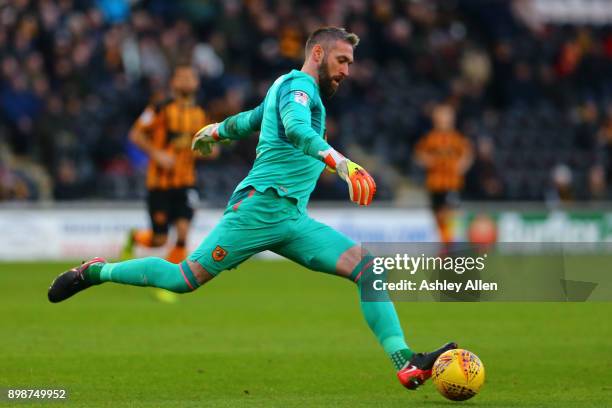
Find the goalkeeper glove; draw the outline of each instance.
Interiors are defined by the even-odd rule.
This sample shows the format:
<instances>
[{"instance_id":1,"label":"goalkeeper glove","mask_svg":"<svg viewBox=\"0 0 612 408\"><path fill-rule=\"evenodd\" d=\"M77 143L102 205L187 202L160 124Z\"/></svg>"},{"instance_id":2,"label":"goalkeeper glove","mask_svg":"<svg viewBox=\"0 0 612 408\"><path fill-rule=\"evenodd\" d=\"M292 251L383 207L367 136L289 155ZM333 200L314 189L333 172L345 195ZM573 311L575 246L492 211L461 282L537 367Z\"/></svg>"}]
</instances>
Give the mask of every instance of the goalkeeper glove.
<instances>
[{"instance_id":1,"label":"goalkeeper glove","mask_svg":"<svg viewBox=\"0 0 612 408\"><path fill-rule=\"evenodd\" d=\"M351 201L359 205L367 206L372 202L376 189L376 185L373 179L365 169L359 165L351 161L336 151L332 148L320 153L329 169L334 169L343 180L348 184L349 190L349 194Z\"/></svg>"},{"instance_id":2,"label":"goalkeeper glove","mask_svg":"<svg viewBox=\"0 0 612 408\"><path fill-rule=\"evenodd\" d=\"M213 148L213 144L221 141L218 131L219 123L214 123L206 126L200 129L195 135L193 139L191 149L199 152L203 155L208 155L212 153Z\"/></svg>"}]
</instances>

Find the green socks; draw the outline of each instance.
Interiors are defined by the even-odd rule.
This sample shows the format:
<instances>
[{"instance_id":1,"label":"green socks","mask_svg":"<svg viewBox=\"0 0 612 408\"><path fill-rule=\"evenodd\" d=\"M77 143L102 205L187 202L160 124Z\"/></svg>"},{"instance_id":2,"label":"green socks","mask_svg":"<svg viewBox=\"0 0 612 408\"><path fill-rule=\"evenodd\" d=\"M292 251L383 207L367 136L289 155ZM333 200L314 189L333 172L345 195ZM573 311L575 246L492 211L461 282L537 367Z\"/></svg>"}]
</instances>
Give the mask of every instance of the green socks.
<instances>
[{"instance_id":1,"label":"green socks","mask_svg":"<svg viewBox=\"0 0 612 408\"><path fill-rule=\"evenodd\" d=\"M85 279L92 284L98 284L104 282L113 282L141 286L151 286L166 289L173 292L180 293L185 293L197 289L199 285L185 261L180 264L174 264L160 258L149 257L147 258L137 259L116 263L99 263L89 266L85 273Z\"/></svg>"},{"instance_id":2,"label":"green socks","mask_svg":"<svg viewBox=\"0 0 612 408\"><path fill-rule=\"evenodd\" d=\"M401 368L412 357L413 353L407 345L402 331L396 311L392 302L373 301L369 302L361 301L361 308L366 322L377 338L384 350L391 359L396 368Z\"/></svg>"},{"instance_id":3,"label":"green socks","mask_svg":"<svg viewBox=\"0 0 612 408\"><path fill-rule=\"evenodd\" d=\"M106 264L102 262L98 262L100 263L95 263L90 265L86 270L84 275L85 280L90 283L96 285L102 283L100 276L100 273L102 269Z\"/></svg>"},{"instance_id":4,"label":"green socks","mask_svg":"<svg viewBox=\"0 0 612 408\"><path fill-rule=\"evenodd\" d=\"M372 273L372 265L369 261L370 257L365 257L355 269L351 277L357 282L360 293L360 299L362 312L368 325L375 335L386 353L391 359L397 369L401 368L414 354L405 342L404 335L394 305L392 301L365 301L361 299L361 285L359 283L363 276L367 276Z\"/></svg>"},{"instance_id":5,"label":"green socks","mask_svg":"<svg viewBox=\"0 0 612 408\"><path fill-rule=\"evenodd\" d=\"M398 370L399 370L405 366L410 360L414 354L410 349L403 349L391 354L391 359L397 371Z\"/></svg>"}]
</instances>

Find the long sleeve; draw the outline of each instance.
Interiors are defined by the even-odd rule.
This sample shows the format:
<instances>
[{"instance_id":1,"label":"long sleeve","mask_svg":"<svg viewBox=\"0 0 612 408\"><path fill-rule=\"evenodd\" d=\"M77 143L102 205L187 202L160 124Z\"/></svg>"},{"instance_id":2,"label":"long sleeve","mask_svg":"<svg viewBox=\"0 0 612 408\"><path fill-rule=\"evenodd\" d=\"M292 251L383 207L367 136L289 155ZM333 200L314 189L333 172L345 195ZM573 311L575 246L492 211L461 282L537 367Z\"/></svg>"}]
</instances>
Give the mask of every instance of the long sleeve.
<instances>
[{"instance_id":1,"label":"long sleeve","mask_svg":"<svg viewBox=\"0 0 612 408\"><path fill-rule=\"evenodd\" d=\"M280 95L279 107L282 123L285 129L285 133L289 141L306 154L320 160L324 159L319 153L330 149L330 145L311 127L311 111L310 104L312 97L306 90L296 90L290 88Z\"/></svg>"},{"instance_id":2,"label":"long sleeve","mask_svg":"<svg viewBox=\"0 0 612 408\"><path fill-rule=\"evenodd\" d=\"M254 132L260 130L264 108L264 104L263 102L254 109L236 114L225 119L221 124L218 131L221 138L226 139L237 140L245 138L249 136Z\"/></svg>"}]
</instances>

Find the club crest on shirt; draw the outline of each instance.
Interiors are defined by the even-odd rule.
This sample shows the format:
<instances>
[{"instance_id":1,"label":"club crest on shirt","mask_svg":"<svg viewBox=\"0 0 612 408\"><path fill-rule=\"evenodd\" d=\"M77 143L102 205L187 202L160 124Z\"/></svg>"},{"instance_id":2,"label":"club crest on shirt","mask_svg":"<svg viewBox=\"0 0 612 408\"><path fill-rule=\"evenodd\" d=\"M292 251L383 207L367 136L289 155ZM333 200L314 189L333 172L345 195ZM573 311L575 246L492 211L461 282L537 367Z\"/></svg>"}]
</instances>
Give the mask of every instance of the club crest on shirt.
<instances>
[{"instance_id":1,"label":"club crest on shirt","mask_svg":"<svg viewBox=\"0 0 612 408\"><path fill-rule=\"evenodd\" d=\"M303 105L304 106L308 106L309 99L308 95L304 92L300 91L294 91L294 101Z\"/></svg>"},{"instance_id":2,"label":"club crest on shirt","mask_svg":"<svg viewBox=\"0 0 612 408\"><path fill-rule=\"evenodd\" d=\"M227 251L221 247L217 245L213 251L212 252L212 257L214 261L219 262L223 260L226 256L227 255Z\"/></svg>"}]
</instances>

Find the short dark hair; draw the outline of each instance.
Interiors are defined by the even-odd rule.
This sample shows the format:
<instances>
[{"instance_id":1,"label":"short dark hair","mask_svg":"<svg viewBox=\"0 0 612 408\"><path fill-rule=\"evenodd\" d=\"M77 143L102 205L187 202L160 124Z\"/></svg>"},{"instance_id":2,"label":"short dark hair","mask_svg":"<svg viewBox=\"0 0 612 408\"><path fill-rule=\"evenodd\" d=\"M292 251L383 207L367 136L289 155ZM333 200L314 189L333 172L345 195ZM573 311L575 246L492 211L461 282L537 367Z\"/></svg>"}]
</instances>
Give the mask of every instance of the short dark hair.
<instances>
[{"instance_id":1,"label":"short dark hair","mask_svg":"<svg viewBox=\"0 0 612 408\"><path fill-rule=\"evenodd\" d=\"M354 49L357 46L360 40L356 34L347 32L345 28L330 26L328 27L323 27L316 30L311 34L307 40L305 50L307 54L309 53L316 44L321 44L324 48L332 41L340 40L351 44Z\"/></svg>"}]
</instances>

